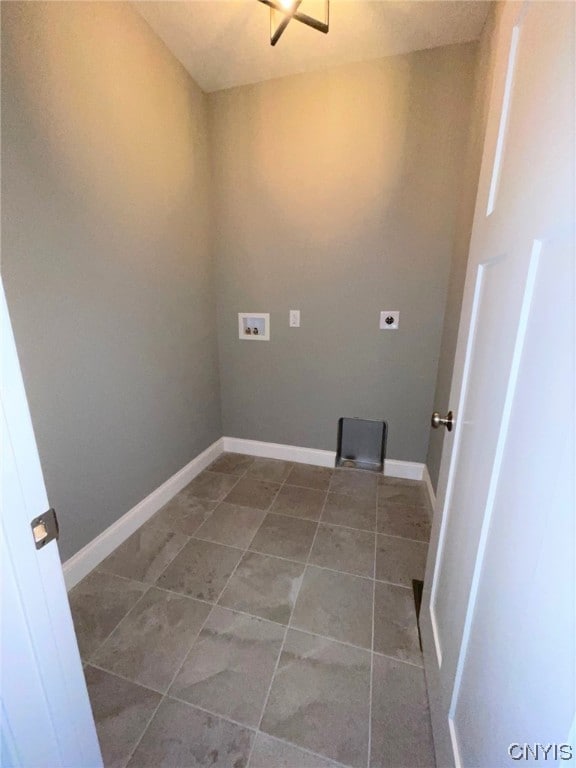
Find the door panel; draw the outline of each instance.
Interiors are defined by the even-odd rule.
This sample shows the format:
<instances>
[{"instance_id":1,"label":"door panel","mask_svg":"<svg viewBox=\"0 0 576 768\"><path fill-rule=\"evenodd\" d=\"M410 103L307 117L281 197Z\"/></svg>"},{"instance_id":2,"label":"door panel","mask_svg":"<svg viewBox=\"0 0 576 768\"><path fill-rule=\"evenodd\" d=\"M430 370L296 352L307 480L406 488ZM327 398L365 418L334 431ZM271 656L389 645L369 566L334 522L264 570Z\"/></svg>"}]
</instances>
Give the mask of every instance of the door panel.
<instances>
[{"instance_id":1,"label":"door panel","mask_svg":"<svg viewBox=\"0 0 576 768\"><path fill-rule=\"evenodd\" d=\"M439 508L433 523L421 618L425 662L438 766L496 767L517 764L508 751L510 743L566 743L574 721L574 649L576 641L574 539L574 350L576 346L574 309L575 233L574 135L575 5L561 2L507 3L497 8L495 71L454 369L450 404L457 420L453 440L445 440L438 492Z\"/></svg>"},{"instance_id":2,"label":"door panel","mask_svg":"<svg viewBox=\"0 0 576 768\"><path fill-rule=\"evenodd\" d=\"M482 522L482 512L486 504L495 445L505 400L507 375L522 299L517 287L525 282L526 266L522 260L505 255L479 265L477 272L477 306L474 331L471 341L472 352L468 376L473 385L467 387L467 396L463 411L466 415L459 425L460 431L458 447L454 451L455 470L458 474L458 483L454 485L445 530L445 539L439 553L437 570L432 597L432 609L438 632L438 644L443 662L447 653L458 651L448 644L455 632L462 624L472 577L476 548ZM495 379L490 375L494 365L503 375ZM451 577L454 571L460 575L457 581Z\"/></svg>"},{"instance_id":3,"label":"door panel","mask_svg":"<svg viewBox=\"0 0 576 768\"><path fill-rule=\"evenodd\" d=\"M471 618L468 637L465 630L460 669L456 677L451 713L457 745L464 765L499 765L511 742L565 743L576 707L575 700L574 621L572 609L576 600L573 545L575 532L573 483L574 451L572 429L575 413L558 405L572 402L570 393L574 380L574 318L573 261L568 239L562 236L535 245L528 290L515 351L509 395L510 416L505 424L493 505L487 516L485 541L481 543L476 569L477 591L473 590L468 610ZM508 654L521 640L520 653ZM535 422L539 424L537 445L534 440ZM535 706L549 690L544 706ZM550 329L554 329L555 343L550 345ZM496 690L499 696L498 709L493 704ZM484 729L491 735L486 745ZM482 722L482 731L473 725Z\"/></svg>"}]
</instances>

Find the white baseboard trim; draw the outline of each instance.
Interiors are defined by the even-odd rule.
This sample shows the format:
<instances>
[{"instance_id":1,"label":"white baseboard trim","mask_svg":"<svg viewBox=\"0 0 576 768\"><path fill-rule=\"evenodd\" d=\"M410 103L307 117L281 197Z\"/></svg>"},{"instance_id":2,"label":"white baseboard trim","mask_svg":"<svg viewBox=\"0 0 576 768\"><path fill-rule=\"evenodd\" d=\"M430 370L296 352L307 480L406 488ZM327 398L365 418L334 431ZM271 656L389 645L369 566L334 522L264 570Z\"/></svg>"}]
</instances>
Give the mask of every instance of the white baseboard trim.
<instances>
[{"instance_id":1,"label":"white baseboard trim","mask_svg":"<svg viewBox=\"0 0 576 768\"><path fill-rule=\"evenodd\" d=\"M220 438L176 473L69 559L63 565L64 578L68 591L74 586L163 506L217 458L224 450L224 438Z\"/></svg>"},{"instance_id":2,"label":"white baseboard trim","mask_svg":"<svg viewBox=\"0 0 576 768\"><path fill-rule=\"evenodd\" d=\"M336 453L332 451L228 437L222 437L210 446L80 550L63 564L64 577L68 591L74 586L191 481L225 451L327 467L334 467ZM427 469L424 464L388 459L385 462L384 474L393 477L416 480L425 480L432 499L433 491Z\"/></svg>"},{"instance_id":3,"label":"white baseboard trim","mask_svg":"<svg viewBox=\"0 0 576 768\"><path fill-rule=\"evenodd\" d=\"M404 479L415 480L422 481L425 465L421 463L389 459L385 459L384 475Z\"/></svg>"},{"instance_id":4,"label":"white baseboard trim","mask_svg":"<svg viewBox=\"0 0 576 768\"><path fill-rule=\"evenodd\" d=\"M224 451L235 452L253 456L278 459L300 463L306 463L326 467L334 467L336 452L327 450L317 449L229 437L224 437ZM385 459L384 475L405 479L422 480L425 466L420 463Z\"/></svg>"},{"instance_id":5,"label":"white baseboard trim","mask_svg":"<svg viewBox=\"0 0 576 768\"><path fill-rule=\"evenodd\" d=\"M326 450L280 444L230 437L224 437L224 451L239 453L257 457L278 459L300 463L306 463L326 467L333 467L335 460L335 452Z\"/></svg>"},{"instance_id":6,"label":"white baseboard trim","mask_svg":"<svg viewBox=\"0 0 576 768\"><path fill-rule=\"evenodd\" d=\"M422 479L426 486L429 498L430 504L433 515L436 510L436 495L432 484L427 465L424 465L423 471L423 475Z\"/></svg>"}]
</instances>

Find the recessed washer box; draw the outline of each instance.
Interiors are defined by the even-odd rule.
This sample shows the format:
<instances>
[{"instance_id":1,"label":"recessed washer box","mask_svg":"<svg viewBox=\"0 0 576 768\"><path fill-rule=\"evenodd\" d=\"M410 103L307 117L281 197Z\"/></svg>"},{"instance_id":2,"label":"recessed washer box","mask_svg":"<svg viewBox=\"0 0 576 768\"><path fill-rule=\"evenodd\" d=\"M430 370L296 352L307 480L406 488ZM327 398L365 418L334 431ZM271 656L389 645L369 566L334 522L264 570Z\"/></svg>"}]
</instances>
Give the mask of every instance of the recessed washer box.
<instances>
[{"instance_id":1,"label":"recessed washer box","mask_svg":"<svg viewBox=\"0 0 576 768\"><path fill-rule=\"evenodd\" d=\"M255 340L266 341L270 339L270 313L238 313L239 338L245 340Z\"/></svg>"}]
</instances>

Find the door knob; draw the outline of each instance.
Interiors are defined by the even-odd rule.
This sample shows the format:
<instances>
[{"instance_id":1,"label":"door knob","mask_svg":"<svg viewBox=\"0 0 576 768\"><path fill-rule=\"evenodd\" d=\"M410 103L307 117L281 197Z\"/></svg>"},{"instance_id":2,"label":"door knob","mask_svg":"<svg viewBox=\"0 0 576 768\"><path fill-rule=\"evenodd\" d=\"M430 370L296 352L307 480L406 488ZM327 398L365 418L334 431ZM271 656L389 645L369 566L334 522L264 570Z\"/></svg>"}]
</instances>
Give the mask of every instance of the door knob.
<instances>
[{"instance_id":1,"label":"door knob","mask_svg":"<svg viewBox=\"0 0 576 768\"><path fill-rule=\"evenodd\" d=\"M454 422L453 412L449 411L446 418L441 418L439 412L434 411L432 415L431 420L431 424L433 428L437 429L440 425L444 425L448 431L452 431L453 426Z\"/></svg>"}]
</instances>

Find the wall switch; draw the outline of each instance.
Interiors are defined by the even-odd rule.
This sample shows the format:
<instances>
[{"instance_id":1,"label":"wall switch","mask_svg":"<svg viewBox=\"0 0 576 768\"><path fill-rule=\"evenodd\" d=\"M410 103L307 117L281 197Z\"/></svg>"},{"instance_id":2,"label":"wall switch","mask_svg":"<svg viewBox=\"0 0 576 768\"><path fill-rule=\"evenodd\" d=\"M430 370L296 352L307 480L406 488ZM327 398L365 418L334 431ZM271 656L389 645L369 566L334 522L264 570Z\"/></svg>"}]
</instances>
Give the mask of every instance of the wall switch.
<instances>
[{"instance_id":1,"label":"wall switch","mask_svg":"<svg viewBox=\"0 0 576 768\"><path fill-rule=\"evenodd\" d=\"M289 323L290 327L296 328L300 327L300 310L289 310Z\"/></svg>"},{"instance_id":2,"label":"wall switch","mask_svg":"<svg viewBox=\"0 0 576 768\"><path fill-rule=\"evenodd\" d=\"M380 312L380 319L379 328L383 330L390 330L399 328L399 311L390 311L386 310Z\"/></svg>"}]
</instances>

